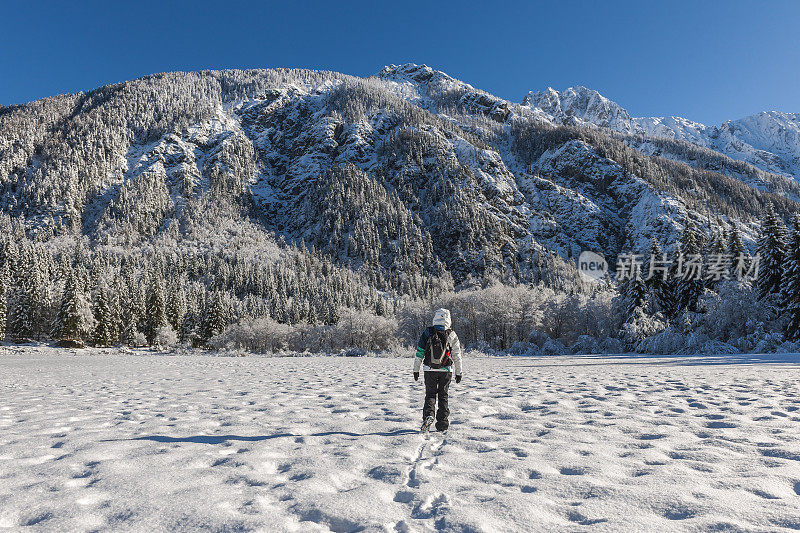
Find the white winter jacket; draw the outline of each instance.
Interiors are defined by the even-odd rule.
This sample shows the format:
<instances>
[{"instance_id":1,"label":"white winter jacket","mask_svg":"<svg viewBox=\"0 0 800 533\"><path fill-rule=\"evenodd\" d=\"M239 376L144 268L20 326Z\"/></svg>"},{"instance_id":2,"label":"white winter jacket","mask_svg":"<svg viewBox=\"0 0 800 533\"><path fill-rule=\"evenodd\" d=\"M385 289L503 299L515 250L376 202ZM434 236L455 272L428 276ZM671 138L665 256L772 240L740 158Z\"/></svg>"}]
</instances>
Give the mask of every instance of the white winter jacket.
<instances>
[{"instance_id":1,"label":"white winter jacket","mask_svg":"<svg viewBox=\"0 0 800 533\"><path fill-rule=\"evenodd\" d=\"M426 328L419 340L414 359L414 372L419 372L421 366L424 371L453 372L457 375L462 375L462 352L459 339L456 333L451 330L447 340L447 348L450 352L450 357L452 360L452 364L448 366L440 368L431 368L423 363L425 355L425 350L428 343L429 333L430 328ZM433 323L433 327L437 327L445 330L450 328L451 322L449 311L445 309L440 309L435 312Z\"/></svg>"}]
</instances>

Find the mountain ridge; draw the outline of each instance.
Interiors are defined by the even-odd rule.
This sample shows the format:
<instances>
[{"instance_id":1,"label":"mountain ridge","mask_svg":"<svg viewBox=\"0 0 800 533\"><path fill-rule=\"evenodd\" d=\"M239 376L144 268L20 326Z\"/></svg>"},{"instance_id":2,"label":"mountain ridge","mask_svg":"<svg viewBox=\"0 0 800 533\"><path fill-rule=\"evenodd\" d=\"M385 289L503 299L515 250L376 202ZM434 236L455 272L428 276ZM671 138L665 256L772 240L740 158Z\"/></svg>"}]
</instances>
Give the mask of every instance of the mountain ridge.
<instances>
[{"instance_id":1,"label":"mountain ridge","mask_svg":"<svg viewBox=\"0 0 800 533\"><path fill-rule=\"evenodd\" d=\"M630 116L614 103L587 90L550 103L601 111L609 127L570 122L565 125L539 107L509 102L425 65L387 65L374 76L361 78L325 71L275 69L181 72L158 74L73 95L58 96L7 109L0 116L0 211L23 222L30 231L83 234L102 246L141 245L169 235L172 240L210 224L201 211L215 204L234 205L225 216L247 217L275 235L312 246L343 266L371 273L380 287L401 290L414 277L451 275L459 286L491 278L537 281L543 277L542 264L576 257L585 248L614 257L623 249L644 250L653 238L671 246L689 221L707 234L736 229L751 243L761 210L771 202L783 214L793 212L800 189L795 183L694 145L674 145L617 131Z\"/></svg>"},{"instance_id":2,"label":"mountain ridge","mask_svg":"<svg viewBox=\"0 0 800 533\"><path fill-rule=\"evenodd\" d=\"M800 114L775 111L764 111L738 119L728 120L719 125L707 125L677 116L655 117L633 117L620 105L606 98L596 91L578 85L560 92L550 87L540 92L529 92L524 98L522 103L552 122L566 124L573 122L607 128L623 134L682 140L717 151L731 157L751 164L768 172L780 174L800 181Z\"/></svg>"}]
</instances>

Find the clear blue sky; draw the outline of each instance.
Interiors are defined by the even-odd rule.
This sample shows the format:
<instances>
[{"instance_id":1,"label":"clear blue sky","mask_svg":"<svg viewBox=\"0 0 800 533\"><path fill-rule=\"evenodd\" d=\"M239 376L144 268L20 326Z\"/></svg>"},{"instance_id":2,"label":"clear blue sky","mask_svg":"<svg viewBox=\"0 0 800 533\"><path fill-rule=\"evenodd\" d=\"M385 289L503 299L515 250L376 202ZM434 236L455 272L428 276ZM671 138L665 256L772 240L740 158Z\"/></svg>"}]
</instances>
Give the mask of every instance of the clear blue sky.
<instances>
[{"instance_id":1,"label":"clear blue sky","mask_svg":"<svg viewBox=\"0 0 800 533\"><path fill-rule=\"evenodd\" d=\"M285 66L329 69L361 76L376 73L384 64L412 62L427 64L504 98L519 102L527 91L583 85L596 89L628 109L634 116L679 115L710 124L770 109L800 113L800 1L602 1L531 0L497 5L491 2L380 1L358 2L243 2L236 0L177 2L130 1L42 2L0 1L0 104L20 103L60 93L75 92L160 71Z\"/></svg>"}]
</instances>

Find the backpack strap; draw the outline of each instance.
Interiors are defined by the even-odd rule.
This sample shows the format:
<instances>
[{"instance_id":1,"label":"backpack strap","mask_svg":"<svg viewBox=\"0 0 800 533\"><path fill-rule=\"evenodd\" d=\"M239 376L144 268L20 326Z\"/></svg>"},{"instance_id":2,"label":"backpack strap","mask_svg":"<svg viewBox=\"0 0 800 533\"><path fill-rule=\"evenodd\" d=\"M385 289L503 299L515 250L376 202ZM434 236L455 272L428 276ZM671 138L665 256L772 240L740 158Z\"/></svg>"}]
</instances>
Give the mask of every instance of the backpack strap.
<instances>
[{"instance_id":1,"label":"backpack strap","mask_svg":"<svg viewBox=\"0 0 800 533\"><path fill-rule=\"evenodd\" d=\"M445 330L446 339L445 342L445 352L446 356L445 360L447 361L448 367L452 362L452 353L451 351L452 347L450 343L450 338L453 333L453 329L449 328Z\"/></svg>"}]
</instances>

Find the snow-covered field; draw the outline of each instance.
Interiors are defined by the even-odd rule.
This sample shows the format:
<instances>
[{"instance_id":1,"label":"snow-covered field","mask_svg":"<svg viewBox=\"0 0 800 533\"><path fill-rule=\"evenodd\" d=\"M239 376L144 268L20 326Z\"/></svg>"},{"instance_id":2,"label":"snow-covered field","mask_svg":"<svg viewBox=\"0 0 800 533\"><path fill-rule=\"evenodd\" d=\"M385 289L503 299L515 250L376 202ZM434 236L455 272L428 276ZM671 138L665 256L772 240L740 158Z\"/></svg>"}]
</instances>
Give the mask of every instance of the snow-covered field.
<instances>
[{"instance_id":1,"label":"snow-covered field","mask_svg":"<svg viewBox=\"0 0 800 533\"><path fill-rule=\"evenodd\" d=\"M410 378L411 359L335 358L225 358L59 352L52 349L19 350L0 347L0 527L36 526L42 530L301 531L416 531L659 530L768 531L800 528L800 368L795 357L777 363L761 359L606 357L466 358L464 382L452 387L452 430L444 437L435 433L427 441L417 434L423 387Z\"/></svg>"}]
</instances>

